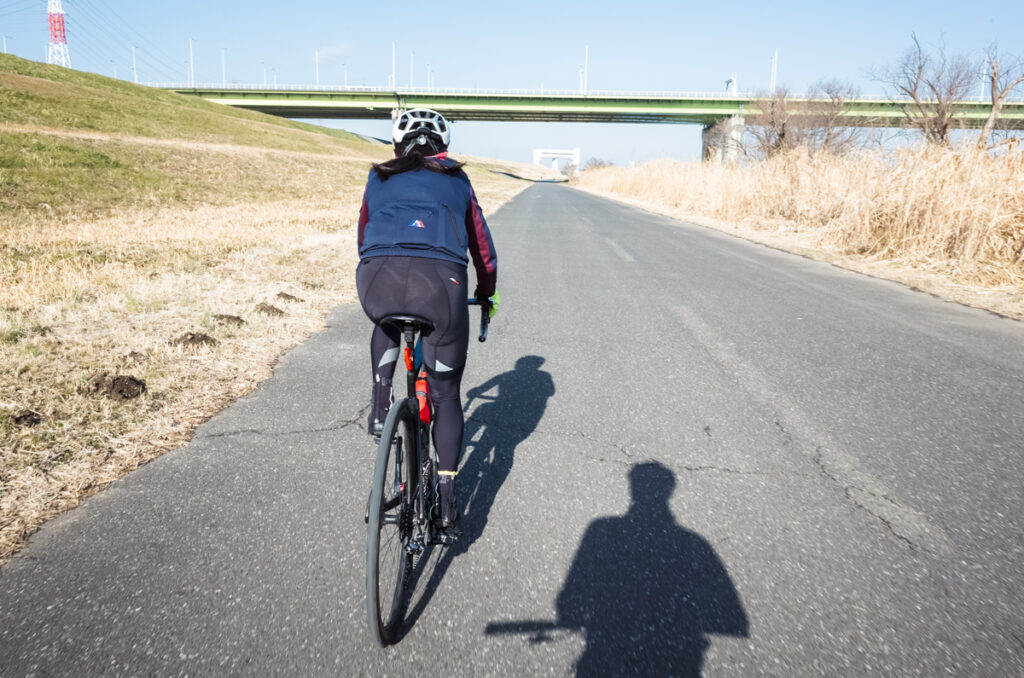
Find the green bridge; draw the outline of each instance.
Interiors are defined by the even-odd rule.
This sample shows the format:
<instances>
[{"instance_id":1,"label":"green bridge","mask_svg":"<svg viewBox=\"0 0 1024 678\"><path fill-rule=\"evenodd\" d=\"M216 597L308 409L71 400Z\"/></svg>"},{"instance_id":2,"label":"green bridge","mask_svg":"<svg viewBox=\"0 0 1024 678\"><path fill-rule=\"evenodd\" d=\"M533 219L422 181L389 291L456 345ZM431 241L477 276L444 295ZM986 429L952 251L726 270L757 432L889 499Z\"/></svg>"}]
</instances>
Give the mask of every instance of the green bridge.
<instances>
[{"instance_id":1,"label":"green bridge","mask_svg":"<svg viewBox=\"0 0 1024 678\"><path fill-rule=\"evenodd\" d=\"M193 95L228 105L290 118L389 119L393 109L424 107L435 109L452 120L489 121L672 123L711 125L723 120L757 113L756 99L749 96L707 93L563 92L512 90L389 90L373 88L263 88L164 86L183 94ZM899 127L905 120L901 102L875 98L863 99L846 100L843 111L850 127ZM992 105L982 101L965 101L958 104L958 115L966 127L980 127L988 117ZM1000 114L1001 127L1024 130L1024 100L1007 102ZM815 100L795 98L794 102Z\"/></svg>"}]
</instances>

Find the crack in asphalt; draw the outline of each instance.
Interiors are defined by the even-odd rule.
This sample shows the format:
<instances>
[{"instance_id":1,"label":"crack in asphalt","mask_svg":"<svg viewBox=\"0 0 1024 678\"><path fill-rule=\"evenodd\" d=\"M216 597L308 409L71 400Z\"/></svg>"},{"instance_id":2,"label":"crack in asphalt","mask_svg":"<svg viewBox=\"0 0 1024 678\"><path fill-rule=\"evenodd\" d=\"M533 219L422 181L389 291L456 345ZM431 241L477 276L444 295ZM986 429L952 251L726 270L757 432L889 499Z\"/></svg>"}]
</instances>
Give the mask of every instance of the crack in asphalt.
<instances>
[{"instance_id":1,"label":"crack in asphalt","mask_svg":"<svg viewBox=\"0 0 1024 678\"><path fill-rule=\"evenodd\" d=\"M765 477L810 477L810 474L791 473L741 469L710 464L697 466L684 464L675 469L689 473L714 472L726 474L758 476ZM670 468L674 468L668 460L630 453L625 446L606 443L598 443L609 449L617 452L630 461L601 457L595 457L578 450L573 450L574 454L596 462L605 463L612 463L628 467L643 461L657 461L668 464ZM592 443L597 443L583 432L577 432L570 437L578 437Z\"/></svg>"},{"instance_id":2,"label":"crack in asphalt","mask_svg":"<svg viewBox=\"0 0 1024 678\"><path fill-rule=\"evenodd\" d=\"M830 453L821 445L816 445L812 460L818 472L840 488L848 501L880 522L891 535L914 551L923 551L941 554L951 553L954 549L952 542L941 530L933 527L913 510L891 497L879 487L870 487L880 483L859 469L857 464L841 453ZM467 419L481 425L515 433L523 437L538 435L569 439L581 439L593 445L603 447L612 454L605 455L588 453L577 449L571 450L575 455L596 463L609 463L627 467L651 458L632 453L624 446L594 440L582 431L559 432L515 426L505 422L492 422L470 415ZM715 473L767 477L811 477L816 474L791 472L772 472L715 465L684 465L677 470L688 473ZM772 421L783 437L783 445L796 446L796 437L779 418ZM710 437L709 427L704 427L703 433Z\"/></svg>"},{"instance_id":3,"label":"crack in asphalt","mask_svg":"<svg viewBox=\"0 0 1024 678\"><path fill-rule=\"evenodd\" d=\"M908 545L913 552L921 550L944 555L951 553L954 549L952 542L942 531L931 526L913 510L881 491L867 487L872 478L852 465L844 471L841 467L844 455L833 453L829 455L823 446L818 445L811 459L822 475L841 488L845 497L856 507L865 511L881 523L892 536Z\"/></svg>"},{"instance_id":4,"label":"crack in asphalt","mask_svg":"<svg viewBox=\"0 0 1024 678\"><path fill-rule=\"evenodd\" d=\"M682 321L691 334L725 370L737 379L739 386L774 415L772 419L781 435L783 446L811 455L818 471L840 488L854 507L865 511L883 524L890 533L901 540L928 551L948 556L956 550L953 541L940 526L932 525L925 516L908 506L885 496L891 494L880 480L867 471L857 457L842 451L840 445L828 450L826 444L830 439L828 431L805 413L799 404L780 393L768 376L745 359L730 340L708 324L702 316L690 307L681 304L670 307L670 311Z\"/></svg>"},{"instance_id":5,"label":"crack in asphalt","mask_svg":"<svg viewBox=\"0 0 1024 678\"><path fill-rule=\"evenodd\" d=\"M847 499L859 508L866 511L884 524L894 536L909 544L916 551L916 545L910 540L896 531L890 521L856 499L853 495L853 491L861 491L869 495L885 499L896 508L900 508L899 504L888 498L850 484L846 484L826 468L824 457L824 448L819 445L812 456L812 460L822 474L831 481L841 487Z\"/></svg>"},{"instance_id":6,"label":"crack in asphalt","mask_svg":"<svg viewBox=\"0 0 1024 678\"><path fill-rule=\"evenodd\" d=\"M774 422L775 426L779 429L783 436L783 445L792 445L794 442L794 438L792 434L788 431L780 420L776 419Z\"/></svg>"},{"instance_id":7,"label":"crack in asphalt","mask_svg":"<svg viewBox=\"0 0 1024 678\"><path fill-rule=\"evenodd\" d=\"M360 423L364 421L365 416L369 409L369 404L352 419L344 420L337 424L325 427L288 430L284 431L267 431L259 429L240 429L205 435L197 436L197 440L208 440L233 437L249 434L271 437L284 437L303 434L339 431Z\"/></svg>"},{"instance_id":8,"label":"crack in asphalt","mask_svg":"<svg viewBox=\"0 0 1024 678\"><path fill-rule=\"evenodd\" d=\"M653 457L631 453L626 446L595 440L582 431L571 431L567 432L549 431L535 428L528 430L524 427L517 427L504 422L494 422L468 415L467 421L472 421L481 425L519 434L525 437L537 435L568 439L582 439L592 444L602 446L610 451L618 453L623 459L616 459L609 456L595 456L580 450L571 450L575 455L597 463L609 463L629 467L638 462L651 460L665 463L667 460L658 460ZM744 469L713 465L684 465L677 468L688 473L715 472L726 474L768 477L812 477L812 474L789 472L774 472ZM792 442L792 437L780 422L776 421L776 425L787 437L788 442ZM710 426L705 426L701 431L711 438Z\"/></svg>"}]
</instances>

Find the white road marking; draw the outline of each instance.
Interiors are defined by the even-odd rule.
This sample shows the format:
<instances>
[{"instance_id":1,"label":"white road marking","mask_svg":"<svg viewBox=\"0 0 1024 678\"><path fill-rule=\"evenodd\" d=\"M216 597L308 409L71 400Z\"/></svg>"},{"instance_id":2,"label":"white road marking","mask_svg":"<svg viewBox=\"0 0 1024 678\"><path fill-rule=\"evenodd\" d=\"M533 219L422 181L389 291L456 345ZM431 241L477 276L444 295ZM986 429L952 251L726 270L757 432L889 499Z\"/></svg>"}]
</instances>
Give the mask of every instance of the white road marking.
<instances>
[{"instance_id":1,"label":"white road marking","mask_svg":"<svg viewBox=\"0 0 1024 678\"><path fill-rule=\"evenodd\" d=\"M605 238L606 242L613 251L626 263L635 263L635 258L628 253L618 244L609 238Z\"/></svg>"}]
</instances>

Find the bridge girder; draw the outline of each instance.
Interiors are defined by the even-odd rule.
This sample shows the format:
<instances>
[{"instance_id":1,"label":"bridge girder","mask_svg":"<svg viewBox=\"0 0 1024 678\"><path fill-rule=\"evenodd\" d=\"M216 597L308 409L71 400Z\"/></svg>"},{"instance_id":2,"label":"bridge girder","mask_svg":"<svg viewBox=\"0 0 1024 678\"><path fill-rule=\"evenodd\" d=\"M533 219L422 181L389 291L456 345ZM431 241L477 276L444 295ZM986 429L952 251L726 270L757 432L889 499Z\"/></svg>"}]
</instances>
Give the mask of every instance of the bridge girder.
<instances>
[{"instance_id":1,"label":"bridge girder","mask_svg":"<svg viewBox=\"0 0 1024 678\"><path fill-rule=\"evenodd\" d=\"M683 124L709 125L731 117L757 115L756 101L751 98L723 96L635 96L617 95L515 94L338 90L311 90L197 88L174 90L181 93L198 96L223 104L289 118L354 119L389 119L393 109L424 107L437 110L453 121L598 122ZM844 116L851 127L898 127L906 121L899 102L857 99L846 102ZM989 115L990 103L967 101L960 104L960 118L966 127L980 128ZM1000 116L1001 126L1013 129L1024 129L1024 101L1012 101L1005 104Z\"/></svg>"}]
</instances>

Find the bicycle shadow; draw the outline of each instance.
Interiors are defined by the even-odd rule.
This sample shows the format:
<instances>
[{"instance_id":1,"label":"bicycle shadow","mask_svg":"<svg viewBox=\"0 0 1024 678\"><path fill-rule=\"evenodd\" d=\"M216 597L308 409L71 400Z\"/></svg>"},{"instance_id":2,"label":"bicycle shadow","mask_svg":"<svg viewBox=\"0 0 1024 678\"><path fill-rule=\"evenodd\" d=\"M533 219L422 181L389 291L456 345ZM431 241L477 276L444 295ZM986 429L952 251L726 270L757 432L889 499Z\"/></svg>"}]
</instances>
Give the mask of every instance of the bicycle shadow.
<instances>
[{"instance_id":1,"label":"bicycle shadow","mask_svg":"<svg viewBox=\"0 0 1024 678\"><path fill-rule=\"evenodd\" d=\"M633 466L629 474L632 496L630 508L626 515L600 518L588 525L556 602L557 620L553 622L533 621L488 623L486 635L535 633L531 644L552 641L551 632L560 629L583 632L586 646L576 665L576 676L660 675L701 676L709 634L749 637L749 622L738 593L722 561L705 538L677 524L668 503L675 487L675 474L658 462L648 462Z\"/></svg>"},{"instance_id":2,"label":"bicycle shadow","mask_svg":"<svg viewBox=\"0 0 1024 678\"><path fill-rule=\"evenodd\" d=\"M540 369L546 360L538 355L520 357L513 370L497 375L466 392L467 410L475 399L484 400L466 417L464 461L457 477L457 489L461 513L460 526L463 534L455 544L442 550L416 603L407 615L401 630L399 640L414 626L442 581L453 558L468 551L483 534L499 491L513 469L516 447L531 435L543 417L549 399L555 392L554 382L549 372ZM419 559L413 574L412 590L417 590L433 554L429 551ZM498 394L492 397L484 394L496 389Z\"/></svg>"}]
</instances>

